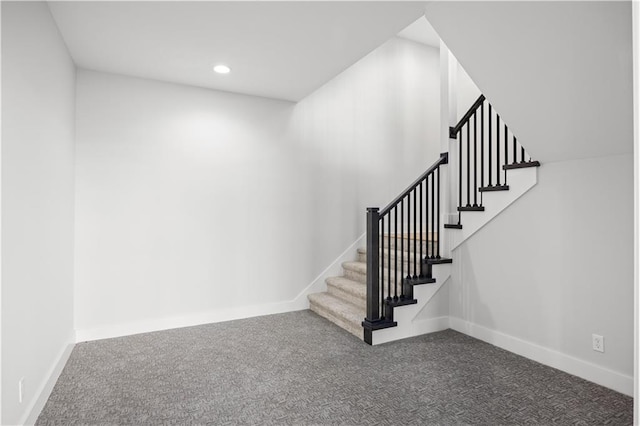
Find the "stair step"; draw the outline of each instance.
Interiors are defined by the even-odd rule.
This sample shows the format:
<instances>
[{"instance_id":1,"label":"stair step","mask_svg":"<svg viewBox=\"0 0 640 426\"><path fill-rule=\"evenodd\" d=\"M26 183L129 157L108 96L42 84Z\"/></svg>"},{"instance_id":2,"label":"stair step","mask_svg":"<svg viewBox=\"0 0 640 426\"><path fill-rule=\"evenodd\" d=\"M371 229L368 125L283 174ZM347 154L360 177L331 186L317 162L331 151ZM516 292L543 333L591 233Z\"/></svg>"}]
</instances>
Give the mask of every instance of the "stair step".
<instances>
[{"instance_id":1,"label":"stair step","mask_svg":"<svg viewBox=\"0 0 640 426\"><path fill-rule=\"evenodd\" d=\"M398 250L397 254L399 263L401 258L404 260L405 268L405 271L409 263L413 266L414 254L414 250L408 251L405 246L405 250L401 252ZM390 250L385 247L384 251L380 254L381 258L381 261L384 261L384 266L388 267L389 261L389 253L391 256L391 265L395 266L396 251L393 249ZM358 261L366 263L366 258L367 252L366 248L358 248ZM429 250L422 252L423 256L430 256L432 252L431 253L431 248L429 245ZM420 251L417 247L416 253L416 257L419 262L420 256ZM402 253L402 257L400 254Z\"/></svg>"},{"instance_id":2,"label":"stair step","mask_svg":"<svg viewBox=\"0 0 640 426\"><path fill-rule=\"evenodd\" d=\"M366 262L357 262L353 261L351 262L344 262L342 265L344 272L344 277L351 280L364 284L366 284ZM389 282L387 277L391 276L392 293L394 290L396 281L399 287L402 282L402 278L398 269L397 282L395 278L395 269L384 268L383 270L385 283ZM407 269L405 268L404 272L407 273Z\"/></svg>"},{"instance_id":3,"label":"stair step","mask_svg":"<svg viewBox=\"0 0 640 426\"><path fill-rule=\"evenodd\" d=\"M540 163L537 161L530 161L528 162L513 163L511 164L503 165L503 170L507 170L523 168L532 167L540 167Z\"/></svg>"},{"instance_id":4,"label":"stair step","mask_svg":"<svg viewBox=\"0 0 640 426\"><path fill-rule=\"evenodd\" d=\"M310 304L310 309L314 312L330 321L361 339L363 339L363 333L362 322L366 315L366 310L343 300L328 293L324 292L320 293L310 294L308 297Z\"/></svg>"},{"instance_id":5,"label":"stair step","mask_svg":"<svg viewBox=\"0 0 640 426\"><path fill-rule=\"evenodd\" d=\"M463 225L461 224L445 224L444 227L446 229L463 229Z\"/></svg>"},{"instance_id":6,"label":"stair step","mask_svg":"<svg viewBox=\"0 0 640 426\"><path fill-rule=\"evenodd\" d=\"M342 264L344 271L344 278L366 285L366 262L345 262ZM391 296L397 295L401 295L403 291L401 286L403 282L403 278L398 270L397 280L396 277L395 270L393 269L384 268L384 284L382 288L383 293L383 297L387 297L387 290L389 286L389 277L391 277ZM425 277L421 278L415 277L417 278L408 279L406 284L413 285L436 283L435 279ZM439 259L430 259L427 261L431 264L435 264L452 263L452 260L447 258L443 258ZM404 273L408 274L408 269L404 269ZM397 293L396 290L396 282L397 284Z\"/></svg>"},{"instance_id":7,"label":"stair step","mask_svg":"<svg viewBox=\"0 0 640 426\"><path fill-rule=\"evenodd\" d=\"M439 264L449 264L453 263L451 258L447 258L441 257L442 258L434 259L428 259L427 262L432 265Z\"/></svg>"},{"instance_id":8,"label":"stair step","mask_svg":"<svg viewBox=\"0 0 640 426\"><path fill-rule=\"evenodd\" d=\"M483 206L466 206L462 207L458 207L458 211L483 211L485 210Z\"/></svg>"},{"instance_id":9,"label":"stair step","mask_svg":"<svg viewBox=\"0 0 640 426\"><path fill-rule=\"evenodd\" d=\"M415 245L419 250L420 246L420 236L418 233L418 239L412 238L403 238L399 234L397 239L395 238L395 234L384 234L379 236L381 242L384 238L384 244L386 248L392 248L404 246L402 247L406 250L412 250ZM437 233L430 234L428 239L426 233L423 233L422 244L423 250L427 250L427 247L430 246L433 240L437 245L438 238L437 237ZM411 234L412 237L415 234Z\"/></svg>"},{"instance_id":10,"label":"stair step","mask_svg":"<svg viewBox=\"0 0 640 426\"><path fill-rule=\"evenodd\" d=\"M344 273L344 277L357 282L364 284L366 284L366 262L344 262L342 265ZM386 271L385 272L385 276L387 276Z\"/></svg>"},{"instance_id":11,"label":"stair step","mask_svg":"<svg viewBox=\"0 0 640 426\"><path fill-rule=\"evenodd\" d=\"M330 277L326 279L328 293L357 306L362 308L366 308L366 285L362 283L348 279L348 278L342 276L340 277Z\"/></svg>"},{"instance_id":12,"label":"stair step","mask_svg":"<svg viewBox=\"0 0 640 426\"><path fill-rule=\"evenodd\" d=\"M509 190L509 186L505 184L506 185L495 185L491 186L481 187L478 190L481 192L503 191Z\"/></svg>"},{"instance_id":13,"label":"stair step","mask_svg":"<svg viewBox=\"0 0 640 426\"><path fill-rule=\"evenodd\" d=\"M351 271L367 275L366 274L366 263L364 262L352 261L342 262L342 266L344 270L345 270Z\"/></svg>"},{"instance_id":14,"label":"stair step","mask_svg":"<svg viewBox=\"0 0 640 426\"><path fill-rule=\"evenodd\" d=\"M395 307L406 306L408 305L417 304L418 301L415 299L405 299L399 298L401 299L393 300L385 300L385 304L388 306Z\"/></svg>"}]
</instances>

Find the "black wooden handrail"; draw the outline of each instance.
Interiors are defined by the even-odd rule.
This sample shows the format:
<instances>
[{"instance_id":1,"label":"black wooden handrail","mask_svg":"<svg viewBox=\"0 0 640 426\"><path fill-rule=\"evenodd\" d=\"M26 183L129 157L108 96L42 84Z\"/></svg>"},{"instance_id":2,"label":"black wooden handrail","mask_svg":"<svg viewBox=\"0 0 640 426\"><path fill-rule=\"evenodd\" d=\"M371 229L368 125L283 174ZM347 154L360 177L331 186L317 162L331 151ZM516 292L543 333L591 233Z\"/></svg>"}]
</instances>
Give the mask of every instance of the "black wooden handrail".
<instances>
[{"instance_id":1,"label":"black wooden handrail","mask_svg":"<svg viewBox=\"0 0 640 426\"><path fill-rule=\"evenodd\" d=\"M398 196L384 208L379 212L379 216L382 217L388 214L401 200L405 198L422 182L441 165L448 164L448 152L444 152L446 153L441 153L439 160L437 161L430 167L406 189Z\"/></svg>"},{"instance_id":2,"label":"black wooden handrail","mask_svg":"<svg viewBox=\"0 0 640 426\"><path fill-rule=\"evenodd\" d=\"M465 114L454 127L450 127L450 138L455 139L458 132L469 120L480 106L481 106L486 98L482 93L480 96L469 109Z\"/></svg>"}]
</instances>

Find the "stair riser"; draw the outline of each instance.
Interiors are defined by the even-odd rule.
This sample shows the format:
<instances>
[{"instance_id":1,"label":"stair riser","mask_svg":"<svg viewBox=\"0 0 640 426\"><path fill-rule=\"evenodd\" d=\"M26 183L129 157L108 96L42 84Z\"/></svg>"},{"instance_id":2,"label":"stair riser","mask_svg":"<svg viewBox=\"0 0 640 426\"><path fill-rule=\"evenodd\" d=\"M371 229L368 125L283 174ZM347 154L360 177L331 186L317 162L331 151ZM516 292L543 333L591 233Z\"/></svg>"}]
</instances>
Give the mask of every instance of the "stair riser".
<instances>
[{"instance_id":1,"label":"stair riser","mask_svg":"<svg viewBox=\"0 0 640 426\"><path fill-rule=\"evenodd\" d=\"M342 289L330 284L327 284L327 289L329 293L343 300L353 304L366 310L366 295L362 296L356 295L352 293L342 290Z\"/></svg>"},{"instance_id":2,"label":"stair riser","mask_svg":"<svg viewBox=\"0 0 640 426\"><path fill-rule=\"evenodd\" d=\"M413 273L414 266L413 261L409 262L404 258L404 264L402 270L406 276L410 268L411 273ZM392 255L390 266L391 274L393 274L396 266L395 260ZM385 259L380 259L380 262L384 264L385 269L387 269L389 269L389 261L387 257L383 258ZM366 255L359 255L359 260L362 262L366 262ZM399 275L400 274L401 268L401 263L399 258L398 260L397 266L398 270ZM419 272L420 267L419 263L416 266ZM385 270L385 277L388 271Z\"/></svg>"},{"instance_id":3,"label":"stair riser","mask_svg":"<svg viewBox=\"0 0 640 426\"><path fill-rule=\"evenodd\" d=\"M347 278L361 283L366 284L366 274L355 271L344 269L344 276ZM391 269L391 280L392 294L393 296L393 291L396 283L394 271ZM385 290L388 285L388 270L385 270L384 282ZM399 290L402 280L402 276L401 278L400 273L398 270L398 276L397 281Z\"/></svg>"},{"instance_id":4,"label":"stair riser","mask_svg":"<svg viewBox=\"0 0 640 426\"><path fill-rule=\"evenodd\" d=\"M311 302L310 305L310 309L317 314L325 318L331 322L337 325L350 333L356 336L360 339L363 339L363 329L361 323L355 323L347 320L341 317L323 306L319 305L315 303ZM363 314L363 319L364 321L365 314Z\"/></svg>"},{"instance_id":5,"label":"stair riser","mask_svg":"<svg viewBox=\"0 0 640 426\"><path fill-rule=\"evenodd\" d=\"M344 272L344 276L349 279L365 284L366 284L366 274L350 270L345 269Z\"/></svg>"},{"instance_id":6,"label":"stair riser","mask_svg":"<svg viewBox=\"0 0 640 426\"><path fill-rule=\"evenodd\" d=\"M367 309L367 298L366 294L361 296L343 290L337 287L333 286L329 284L327 287L327 292L332 295L352 304L362 309ZM398 282L398 290L397 295L393 282L391 285L391 297L396 296L402 295L402 290ZM389 282L385 281L384 285L382 298L387 298L387 293L388 283Z\"/></svg>"}]
</instances>

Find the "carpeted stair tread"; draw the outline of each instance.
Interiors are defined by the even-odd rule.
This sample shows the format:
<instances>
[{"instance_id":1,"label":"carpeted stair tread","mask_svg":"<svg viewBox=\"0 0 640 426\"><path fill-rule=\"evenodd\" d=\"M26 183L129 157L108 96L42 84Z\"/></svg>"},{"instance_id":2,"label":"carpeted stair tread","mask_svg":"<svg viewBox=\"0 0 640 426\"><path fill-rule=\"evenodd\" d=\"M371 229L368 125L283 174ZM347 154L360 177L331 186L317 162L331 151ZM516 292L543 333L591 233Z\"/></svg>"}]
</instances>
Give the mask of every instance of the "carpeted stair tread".
<instances>
[{"instance_id":1,"label":"carpeted stair tread","mask_svg":"<svg viewBox=\"0 0 640 426\"><path fill-rule=\"evenodd\" d=\"M366 308L366 285L360 282L349 279L343 276L338 277L331 277L326 279L327 288L329 293L333 295L358 306L362 308Z\"/></svg>"},{"instance_id":2,"label":"carpeted stair tread","mask_svg":"<svg viewBox=\"0 0 640 426\"><path fill-rule=\"evenodd\" d=\"M343 262L342 265L343 269L344 269L364 274L366 274L366 270L367 270L365 262L355 261L346 261L348 262Z\"/></svg>"},{"instance_id":3,"label":"carpeted stair tread","mask_svg":"<svg viewBox=\"0 0 640 426\"><path fill-rule=\"evenodd\" d=\"M398 254L398 259L403 258L405 263L411 261L409 262L413 262L414 256L414 251L412 248L410 251L405 249L401 253L399 249L397 252L394 249L389 250L385 248L383 252L380 256L382 261L383 260L388 263L389 253L393 263L395 259L396 253ZM358 262L366 262L366 256L367 252L366 248L357 248L358 258ZM422 253L423 256L431 255L431 251L429 247L429 250L423 250ZM416 256L419 260L420 256L420 251L418 247L416 250Z\"/></svg>"},{"instance_id":4,"label":"carpeted stair tread","mask_svg":"<svg viewBox=\"0 0 640 426\"><path fill-rule=\"evenodd\" d=\"M349 262L344 262L342 265L344 272L344 276L349 279L366 285L366 270L367 272L366 262L351 261ZM384 274L385 280L389 277L392 277L392 282L395 283L396 282L395 278L397 278L397 282L400 283L402 279L401 273L401 269L399 267L397 275L395 269L385 268L380 272ZM405 274L408 270L408 268L404 268Z\"/></svg>"},{"instance_id":5,"label":"carpeted stair tread","mask_svg":"<svg viewBox=\"0 0 640 426\"><path fill-rule=\"evenodd\" d=\"M357 306L332 295L326 292L321 293L315 293L308 296L311 310L361 339L363 338L363 333L362 322L366 315L366 308Z\"/></svg>"}]
</instances>

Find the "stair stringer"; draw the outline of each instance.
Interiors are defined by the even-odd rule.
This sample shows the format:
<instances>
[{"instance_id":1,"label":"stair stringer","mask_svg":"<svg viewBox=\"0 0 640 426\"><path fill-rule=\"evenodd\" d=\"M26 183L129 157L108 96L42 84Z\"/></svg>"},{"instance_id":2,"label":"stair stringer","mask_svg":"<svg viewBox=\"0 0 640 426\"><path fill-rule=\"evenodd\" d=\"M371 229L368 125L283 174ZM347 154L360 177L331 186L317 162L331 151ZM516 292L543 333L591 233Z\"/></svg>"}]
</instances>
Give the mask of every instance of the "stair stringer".
<instances>
[{"instance_id":1,"label":"stair stringer","mask_svg":"<svg viewBox=\"0 0 640 426\"><path fill-rule=\"evenodd\" d=\"M397 323L397 326L373 331L372 336L372 345L376 345L397 340L443 330L449 328L449 324L448 317L433 318L425 320L418 317L421 312L429 307L427 306L441 288L449 281L451 274L451 264L437 264L432 266L432 275L437 281L432 284L423 284L414 286L414 297L417 301L417 304L403 306L394 308L394 319Z\"/></svg>"},{"instance_id":2,"label":"stair stringer","mask_svg":"<svg viewBox=\"0 0 640 426\"><path fill-rule=\"evenodd\" d=\"M504 210L531 189L537 184L537 177L538 167L526 167L528 168L512 169L507 171L509 190L505 191L483 192L483 205L485 210L481 212L461 212L461 219L462 229L446 229L445 236L445 243L448 247L448 250L452 251L496 217Z\"/></svg>"}]
</instances>

